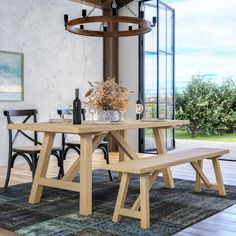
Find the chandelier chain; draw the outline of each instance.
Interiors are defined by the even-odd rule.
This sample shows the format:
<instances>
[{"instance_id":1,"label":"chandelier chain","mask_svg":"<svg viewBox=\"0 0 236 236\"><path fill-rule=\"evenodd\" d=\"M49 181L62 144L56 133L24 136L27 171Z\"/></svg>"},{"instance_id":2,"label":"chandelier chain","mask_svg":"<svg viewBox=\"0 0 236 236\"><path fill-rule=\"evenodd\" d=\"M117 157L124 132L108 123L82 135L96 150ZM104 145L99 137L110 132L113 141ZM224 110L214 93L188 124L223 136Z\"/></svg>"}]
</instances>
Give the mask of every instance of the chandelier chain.
<instances>
[{"instance_id":1,"label":"chandelier chain","mask_svg":"<svg viewBox=\"0 0 236 236\"><path fill-rule=\"evenodd\" d=\"M97 6L98 5L94 5L87 15L88 18L92 13L93 13Z\"/></svg>"},{"instance_id":2,"label":"chandelier chain","mask_svg":"<svg viewBox=\"0 0 236 236\"><path fill-rule=\"evenodd\" d=\"M87 16L88 17L93 13L97 6L98 5L94 5L93 7L89 12ZM101 22L99 29L100 32L102 29L103 23Z\"/></svg>"},{"instance_id":3,"label":"chandelier chain","mask_svg":"<svg viewBox=\"0 0 236 236\"><path fill-rule=\"evenodd\" d=\"M103 26L103 22L100 23L99 31L102 31Z\"/></svg>"},{"instance_id":4,"label":"chandelier chain","mask_svg":"<svg viewBox=\"0 0 236 236\"><path fill-rule=\"evenodd\" d=\"M138 17L138 16L126 3L122 0L120 0L124 5L125 3L125 7L134 17Z\"/></svg>"}]
</instances>

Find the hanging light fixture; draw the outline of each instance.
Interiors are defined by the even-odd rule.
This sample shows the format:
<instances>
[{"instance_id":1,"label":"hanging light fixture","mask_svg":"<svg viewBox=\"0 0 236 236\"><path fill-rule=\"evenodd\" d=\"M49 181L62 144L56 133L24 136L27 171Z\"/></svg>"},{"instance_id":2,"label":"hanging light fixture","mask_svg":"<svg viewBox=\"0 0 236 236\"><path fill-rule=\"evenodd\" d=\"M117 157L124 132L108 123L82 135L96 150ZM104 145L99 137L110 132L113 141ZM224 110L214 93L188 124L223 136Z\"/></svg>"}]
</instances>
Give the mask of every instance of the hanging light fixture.
<instances>
[{"instance_id":1,"label":"hanging light fixture","mask_svg":"<svg viewBox=\"0 0 236 236\"><path fill-rule=\"evenodd\" d=\"M147 33L151 31L151 27L155 26L156 22L155 16L152 23L144 19L144 0L141 0L140 7L140 13L139 17L135 14L133 10L126 4L125 5L126 9L134 16L118 16L118 11L117 4L116 0L111 1L111 9L112 15L108 16L91 16L95 9L96 9L96 5L94 5L87 15L84 2L82 12L82 17L70 20L69 19L68 15L64 15L64 19L65 29L70 32L76 34L88 36L101 37L118 37L135 36ZM125 23L128 25L126 30L118 30L112 28L114 27L109 27L109 25L115 23ZM92 23L100 23L100 26L98 30L90 29L89 30L88 25ZM123 4L123 0L121 0Z\"/></svg>"}]
</instances>

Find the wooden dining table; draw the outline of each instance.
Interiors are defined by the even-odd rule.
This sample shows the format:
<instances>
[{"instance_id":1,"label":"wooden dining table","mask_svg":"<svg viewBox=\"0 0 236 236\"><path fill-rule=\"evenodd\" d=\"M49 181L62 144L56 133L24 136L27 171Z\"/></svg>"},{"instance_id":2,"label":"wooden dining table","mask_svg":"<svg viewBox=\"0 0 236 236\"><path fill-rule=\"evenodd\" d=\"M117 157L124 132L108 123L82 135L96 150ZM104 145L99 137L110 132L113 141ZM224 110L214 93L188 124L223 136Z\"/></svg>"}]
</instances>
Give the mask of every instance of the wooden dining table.
<instances>
[{"instance_id":1,"label":"wooden dining table","mask_svg":"<svg viewBox=\"0 0 236 236\"><path fill-rule=\"evenodd\" d=\"M65 122L60 123L58 122L53 123L49 122L14 124L7 125L7 129L19 130L36 131L44 133L43 141L35 175L33 182L29 199L29 203L33 204L40 202L42 193L44 186L75 191L80 193L80 207L79 211L81 215L88 215L92 214L92 155L101 141L108 135L112 136L118 145L119 149L119 161L124 161L126 156L130 159L136 159L140 157L137 154L128 143L128 129L152 128L157 149L159 154L163 154L167 152L163 134L163 129L190 124L188 120L168 120L146 121L126 120L128 121L114 123L102 124L94 122L86 121L79 125L75 125L71 123ZM51 153L56 133L76 134L80 135L81 152L62 179L55 179L46 177ZM162 170L165 186L167 188L173 188L175 187L170 167ZM80 182L73 182L73 180L78 173L80 173Z\"/></svg>"}]
</instances>

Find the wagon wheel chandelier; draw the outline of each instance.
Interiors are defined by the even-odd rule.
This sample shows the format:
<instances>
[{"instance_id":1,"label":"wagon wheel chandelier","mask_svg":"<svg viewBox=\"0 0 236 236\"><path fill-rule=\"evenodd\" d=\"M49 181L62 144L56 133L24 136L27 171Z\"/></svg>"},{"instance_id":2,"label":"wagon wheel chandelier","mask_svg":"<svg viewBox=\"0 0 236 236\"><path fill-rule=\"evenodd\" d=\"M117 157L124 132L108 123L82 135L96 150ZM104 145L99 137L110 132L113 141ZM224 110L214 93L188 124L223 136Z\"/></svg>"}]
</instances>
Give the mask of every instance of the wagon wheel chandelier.
<instances>
[{"instance_id":1,"label":"wagon wheel chandelier","mask_svg":"<svg viewBox=\"0 0 236 236\"><path fill-rule=\"evenodd\" d=\"M82 17L70 20L67 14L64 15L64 21L65 29L70 32L75 34L87 36L102 37L120 37L135 36L147 33L151 31L151 27L154 27L156 24L156 17L153 16L152 23L144 19L144 0L141 0L140 7L140 11L139 18L134 12L126 3L125 5L126 9L134 16L117 16L118 10L116 0L113 0L111 4L112 15L106 16L91 16L95 9L96 9L97 5L94 5L87 15L87 10L83 6L82 13ZM110 26L114 23L124 23L128 24L127 30L112 29L114 28ZM91 29L88 27L92 23L100 23L99 30ZM123 0L121 0L123 4ZM82 5L85 6L85 4Z\"/></svg>"}]
</instances>

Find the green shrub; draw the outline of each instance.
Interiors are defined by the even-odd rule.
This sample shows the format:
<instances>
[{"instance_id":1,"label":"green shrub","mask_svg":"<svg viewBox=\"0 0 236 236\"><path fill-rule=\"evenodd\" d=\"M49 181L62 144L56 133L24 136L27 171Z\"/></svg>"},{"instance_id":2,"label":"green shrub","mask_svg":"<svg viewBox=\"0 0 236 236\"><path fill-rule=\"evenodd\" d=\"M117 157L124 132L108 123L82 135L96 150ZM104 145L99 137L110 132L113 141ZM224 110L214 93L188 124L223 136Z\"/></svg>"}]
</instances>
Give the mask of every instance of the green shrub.
<instances>
[{"instance_id":1,"label":"green shrub","mask_svg":"<svg viewBox=\"0 0 236 236\"><path fill-rule=\"evenodd\" d=\"M189 82L184 91L180 93L176 92L176 119L186 119L190 120L190 124L188 130L192 137L196 137L197 133L199 132L220 134L221 135L227 132L234 132L236 128L236 85L232 78L227 78L222 85L217 84L211 81L205 79L201 76L193 76L191 82Z\"/></svg>"}]
</instances>

